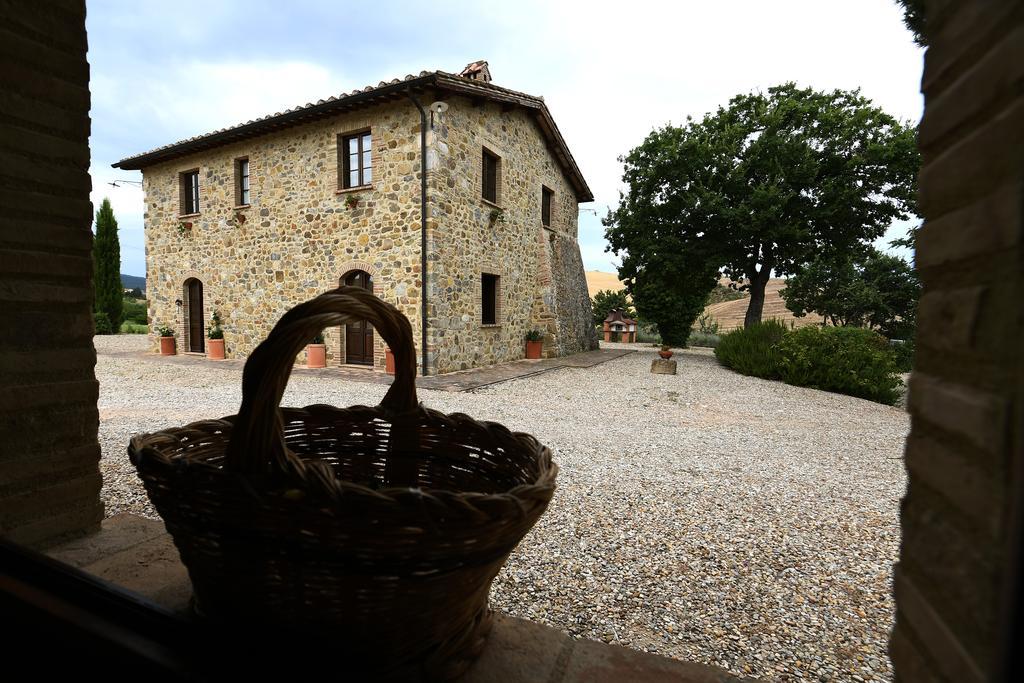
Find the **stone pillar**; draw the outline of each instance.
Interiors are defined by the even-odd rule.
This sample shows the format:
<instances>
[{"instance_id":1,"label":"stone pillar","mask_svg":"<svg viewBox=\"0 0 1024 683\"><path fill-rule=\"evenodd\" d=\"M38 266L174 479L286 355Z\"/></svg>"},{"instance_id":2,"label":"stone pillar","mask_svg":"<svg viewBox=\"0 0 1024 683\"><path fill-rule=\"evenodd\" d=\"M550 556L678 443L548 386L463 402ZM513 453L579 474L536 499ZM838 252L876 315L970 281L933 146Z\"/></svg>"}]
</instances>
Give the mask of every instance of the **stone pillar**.
<instances>
[{"instance_id":1,"label":"stone pillar","mask_svg":"<svg viewBox=\"0 0 1024 683\"><path fill-rule=\"evenodd\" d=\"M103 516L100 489L97 398L91 305L92 247L88 135L90 128L89 68L86 58L85 4L79 0L54 3L5 3L0 6L0 22L5 47L4 68L0 70L0 155L2 172L7 178L0 189L0 282L0 305L4 313L0 333L0 534L23 544L42 545L59 537L97 529Z\"/></svg>"},{"instance_id":2,"label":"stone pillar","mask_svg":"<svg viewBox=\"0 0 1024 683\"><path fill-rule=\"evenodd\" d=\"M926 221L918 236L916 259L924 287L919 307L918 345L909 398L912 428L904 455L910 483L901 507L902 546L894 580L897 616L889 647L897 680L967 683L1010 679L1004 666L1011 654L1006 619L1022 579L1013 557L1021 551L1021 496L1024 465L1024 329L1020 293L1024 287L1024 105L1024 13L1019 0L955 3L944 0L926 1L929 42L922 83L926 104L918 138L923 157L918 198Z\"/></svg>"}]
</instances>

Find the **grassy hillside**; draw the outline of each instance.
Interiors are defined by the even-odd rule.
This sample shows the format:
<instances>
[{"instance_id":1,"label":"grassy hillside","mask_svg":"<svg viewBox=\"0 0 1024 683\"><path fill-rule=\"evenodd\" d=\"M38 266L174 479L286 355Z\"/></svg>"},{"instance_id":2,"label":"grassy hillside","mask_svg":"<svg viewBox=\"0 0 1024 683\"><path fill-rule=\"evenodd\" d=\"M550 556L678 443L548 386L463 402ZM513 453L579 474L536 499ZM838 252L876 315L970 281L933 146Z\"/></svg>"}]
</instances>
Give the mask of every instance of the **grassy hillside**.
<instances>
[{"instance_id":1,"label":"grassy hillside","mask_svg":"<svg viewBox=\"0 0 1024 683\"><path fill-rule=\"evenodd\" d=\"M128 289L137 288L145 291L146 285L146 278L144 277L129 275L121 273L120 276L123 287Z\"/></svg>"}]
</instances>

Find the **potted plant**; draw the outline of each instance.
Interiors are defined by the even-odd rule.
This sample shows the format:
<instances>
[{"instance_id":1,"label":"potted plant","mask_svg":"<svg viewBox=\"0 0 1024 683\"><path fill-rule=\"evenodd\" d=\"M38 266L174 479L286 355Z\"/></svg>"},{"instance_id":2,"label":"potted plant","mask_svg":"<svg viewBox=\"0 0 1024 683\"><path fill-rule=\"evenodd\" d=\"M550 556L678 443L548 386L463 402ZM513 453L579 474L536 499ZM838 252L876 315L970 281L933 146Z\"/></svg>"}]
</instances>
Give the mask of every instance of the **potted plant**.
<instances>
[{"instance_id":1,"label":"potted plant","mask_svg":"<svg viewBox=\"0 0 1024 683\"><path fill-rule=\"evenodd\" d=\"M236 211L232 220L235 226L239 228L245 223L246 219L246 215L240 211Z\"/></svg>"},{"instance_id":2,"label":"potted plant","mask_svg":"<svg viewBox=\"0 0 1024 683\"><path fill-rule=\"evenodd\" d=\"M662 345L658 352L659 356L663 359L668 359L672 357L673 353L669 345Z\"/></svg>"},{"instance_id":3,"label":"potted plant","mask_svg":"<svg viewBox=\"0 0 1024 683\"><path fill-rule=\"evenodd\" d=\"M351 210L355 209L359 202L360 198L358 194L349 194L345 199L345 204L348 209Z\"/></svg>"},{"instance_id":4,"label":"potted plant","mask_svg":"<svg viewBox=\"0 0 1024 683\"><path fill-rule=\"evenodd\" d=\"M216 360L221 360L225 359L224 337L221 325L221 319L218 312L214 310L211 317L211 322L208 331L208 342L207 353L209 359Z\"/></svg>"},{"instance_id":5,"label":"potted plant","mask_svg":"<svg viewBox=\"0 0 1024 683\"><path fill-rule=\"evenodd\" d=\"M187 234L189 234L192 228L192 222L186 221L180 221L177 225L177 230L180 236L184 236Z\"/></svg>"},{"instance_id":6,"label":"potted plant","mask_svg":"<svg viewBox=\"0 0 1024 683\"><path fill-rule=\"evenodd\" d=\"M326 347L322 333L318 333L313 339L311 343L307 345L306 349L307 359L307 368L326 368Z\"/></svg>"},{"instance_id":7,"label":"potted plant","mask_svg":"<svg viewBox=\"0 0 1024 683\"><path fill-rule=\"evenodd\" d=\"M532 329L527 332L526 337L526 359L540 359L542 356L544 334L540 330Z\"/></svg>"},{"instance_id":8,"label":"potted plant","mask_svg":"<svg viewBox=\"0 0 1024 683\"><path fill-rule=\"evenodd\" d=\"M173 331L168 325L162 325L157 328L157 333L160 339L160 355L176 355L176 342Z\"/></svg>"},{"instance_id":9,"label":"potted plant","mask_svg":"<svg viewBox=\"0 0 1024 683\"><path fill-rule=\"evenodd\" d=\"M504 209L500 208L493 208L489 213L489 220L492 225L499 223L504 223L506 219Z\"/></svg>"}]
</instances>

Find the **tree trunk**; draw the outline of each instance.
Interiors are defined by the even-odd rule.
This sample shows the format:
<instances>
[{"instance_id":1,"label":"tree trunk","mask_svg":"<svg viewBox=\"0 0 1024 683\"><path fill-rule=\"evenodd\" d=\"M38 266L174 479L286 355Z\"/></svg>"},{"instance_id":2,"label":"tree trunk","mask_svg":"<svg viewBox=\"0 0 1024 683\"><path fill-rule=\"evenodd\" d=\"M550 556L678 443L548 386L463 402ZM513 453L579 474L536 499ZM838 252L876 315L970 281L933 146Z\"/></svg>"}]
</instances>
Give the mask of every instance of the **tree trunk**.
<instances>
[{"instance_id":1,"label":"tree trunk","mask_svg":"<svg viewBox=\"0 0 1024 683\"><path fill-rule=\"evenodd\" d=\"M744 321L744 327L748 327L754 324L761 322L765 296L766 285L769 279L771 269L765 265L750 280L749 290L750 292L750 298Z\"/></svg>"}]
</instances>

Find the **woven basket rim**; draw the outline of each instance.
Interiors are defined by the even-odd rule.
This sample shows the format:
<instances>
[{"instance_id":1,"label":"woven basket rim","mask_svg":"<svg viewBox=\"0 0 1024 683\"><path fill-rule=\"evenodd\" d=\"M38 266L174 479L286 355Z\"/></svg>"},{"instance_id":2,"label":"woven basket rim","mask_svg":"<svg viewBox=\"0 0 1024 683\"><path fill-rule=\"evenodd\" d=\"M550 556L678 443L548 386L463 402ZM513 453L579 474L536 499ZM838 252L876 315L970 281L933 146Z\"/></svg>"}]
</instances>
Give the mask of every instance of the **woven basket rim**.
<instances>
[{"instance_id":1,"label":"woven basket rim","mask_svg":"<svg viewBox=\"0 0 1024 683\"><path fill-rule=\"evenodd\" d=\"M533 499L533 493L555 489L559 467L554 461L550 449L542 444L531 434L513 431L498 422L477 420L462 412L448 414L422 406L417 410L425 419L470 423L477 427L516 441L533 452L539 472L534 481L517 485L508 489L490 493L478 491L428 487L392 487L372 488L363 484L335 478L335 486L345 494L372 497L381 501L386 500L434 498L439 499L458 498L466 502L485 503L491 500L506 500L510 496L520 499ZM244 476L227 469L224 462L218 465L182 458L170 458L153 442L165 439L180 445L182 433L199 433L228 432L233 428L237 414L215 419L205 419L148 433L135 434L131 437L128 452L131 460L139 470L152 468L183 473L188 470L203 470L220 472L227 476ZM366 423L380 418L390 423L387 412L378 407L361 405L340 408L326 404L311 404L304 407L280 407L282 414L286 417L309 413L311 409L319 413L332 412L339 414L372 416Z\"/></svg>"}]
</instances>

